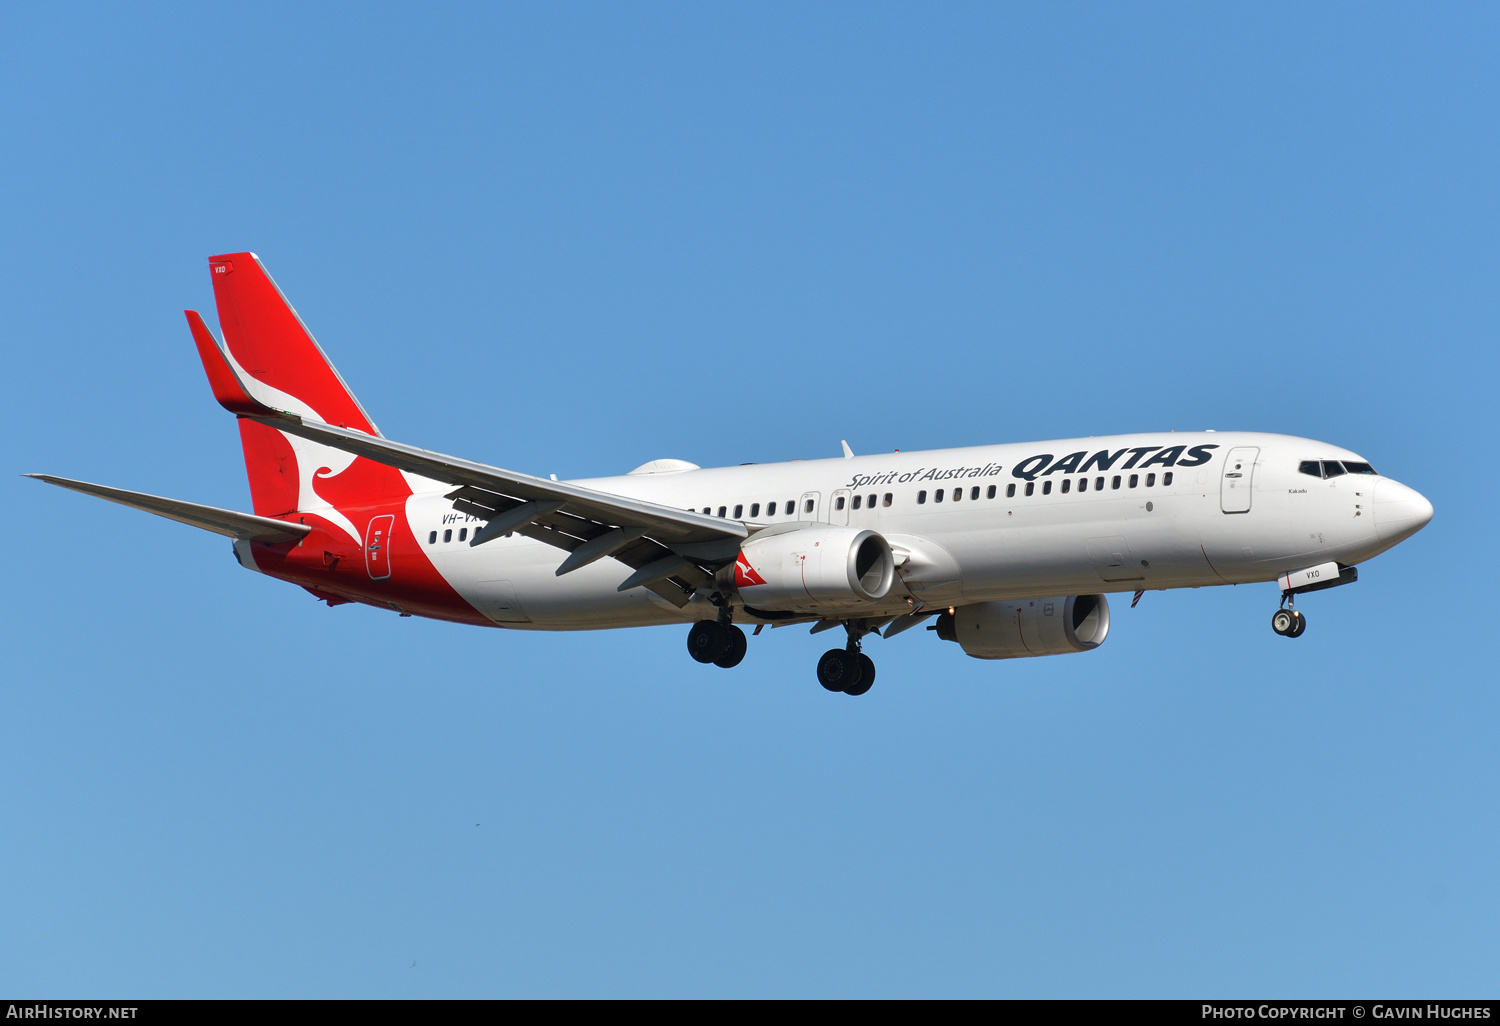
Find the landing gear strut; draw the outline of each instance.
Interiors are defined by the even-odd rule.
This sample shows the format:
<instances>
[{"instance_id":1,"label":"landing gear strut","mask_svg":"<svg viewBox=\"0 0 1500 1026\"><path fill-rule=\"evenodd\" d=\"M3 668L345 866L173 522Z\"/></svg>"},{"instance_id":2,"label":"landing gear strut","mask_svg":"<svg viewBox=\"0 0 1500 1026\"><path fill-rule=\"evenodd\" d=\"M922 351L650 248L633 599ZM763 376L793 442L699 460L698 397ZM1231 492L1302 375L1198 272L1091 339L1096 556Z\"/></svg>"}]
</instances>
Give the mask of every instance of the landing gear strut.
<instances>
[{"instance_id":1,"label":"landing gear strut","mask_svg":"<svg viewBox=\"0 0 1500 1026\"><path fill-rule=\"evenodd\" d=\"M829 692L841 692L853 696L863 695L869 691L875 681L876 671L873 661L860 650L860 638L867 632L861 623L849 622L844 625L850 637L845 649L830 649L820 659L817 665L817 676L820 684Z\"/></svg>"},{"instance_id":2,"label":"landing gear strut","mask_svg":"<svg viewBox=\"0 0 1500 1026\"><path fill-rule=\"evenodd\" d=\"M1290 595L1283 594L1283 606L1273 614L1272 623L1273 631L1278 635L1291 638L1300 637L1306 629L1307 623L1306 618L1299 611L1287 605Z\"/></svg>"}]
</instances>

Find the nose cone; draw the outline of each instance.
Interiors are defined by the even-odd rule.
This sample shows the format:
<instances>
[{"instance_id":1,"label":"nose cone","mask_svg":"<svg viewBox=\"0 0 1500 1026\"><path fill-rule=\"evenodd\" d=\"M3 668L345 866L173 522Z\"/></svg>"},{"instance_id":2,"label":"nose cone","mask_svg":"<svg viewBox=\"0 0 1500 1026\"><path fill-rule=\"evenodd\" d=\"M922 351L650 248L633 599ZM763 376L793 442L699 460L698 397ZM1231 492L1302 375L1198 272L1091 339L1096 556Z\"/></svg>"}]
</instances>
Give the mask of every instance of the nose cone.
<instances>
[{"instance_id":1,"label":"nose cone","mask_svg":"<svg viewBox=\"0 0 1500 1026\"><path fill-rule=\"evenodd\" d=\"M1432 504L1418 492L1394 480L1382 479L1377 483L1373 504L1373 518L1378 538L1383 542L1394 544L1416 533L1430 521L1434 512Z\"/></svg>"}]
</instances>

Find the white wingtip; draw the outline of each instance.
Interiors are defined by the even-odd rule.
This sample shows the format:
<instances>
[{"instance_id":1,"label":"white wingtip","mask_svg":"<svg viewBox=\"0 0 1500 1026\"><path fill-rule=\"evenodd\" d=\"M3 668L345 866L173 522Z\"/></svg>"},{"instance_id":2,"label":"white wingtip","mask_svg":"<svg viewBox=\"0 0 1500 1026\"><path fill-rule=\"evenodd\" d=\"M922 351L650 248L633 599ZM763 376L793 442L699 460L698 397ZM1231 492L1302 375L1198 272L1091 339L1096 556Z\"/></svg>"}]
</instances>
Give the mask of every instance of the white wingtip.
<instances>
[{"instance_id":1,"label":"white wingtip","mask_svg":"<svg viewBox=\"0 0 1500 1026\"><path fill-rule=\"evenodd\" d=\"M854 458L854 454L847 441L841 439L841 443L844 459L850 459Z\"/></svg>"}]
</instances>

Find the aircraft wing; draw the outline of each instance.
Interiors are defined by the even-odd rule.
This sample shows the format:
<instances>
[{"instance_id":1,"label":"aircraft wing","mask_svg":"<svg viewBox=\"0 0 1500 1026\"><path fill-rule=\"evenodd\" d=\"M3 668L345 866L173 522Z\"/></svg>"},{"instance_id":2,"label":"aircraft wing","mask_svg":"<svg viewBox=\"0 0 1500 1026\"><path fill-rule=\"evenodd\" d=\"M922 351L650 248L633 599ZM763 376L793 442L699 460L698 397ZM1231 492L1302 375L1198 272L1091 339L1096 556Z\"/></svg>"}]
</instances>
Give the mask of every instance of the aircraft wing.
<instances>
[{"instance_id":1,"label":"aircraft wing","mask_svg":"<svg viewBox=\"0 0 1500 1026\"><path fill-rule=\"evenodd\" d=\"M311 531L311 527L204 505L43 474L26 474L27 477L131 507L232 538L251 540L274 544L299 540Z\"/></svg>"}]
</instances>

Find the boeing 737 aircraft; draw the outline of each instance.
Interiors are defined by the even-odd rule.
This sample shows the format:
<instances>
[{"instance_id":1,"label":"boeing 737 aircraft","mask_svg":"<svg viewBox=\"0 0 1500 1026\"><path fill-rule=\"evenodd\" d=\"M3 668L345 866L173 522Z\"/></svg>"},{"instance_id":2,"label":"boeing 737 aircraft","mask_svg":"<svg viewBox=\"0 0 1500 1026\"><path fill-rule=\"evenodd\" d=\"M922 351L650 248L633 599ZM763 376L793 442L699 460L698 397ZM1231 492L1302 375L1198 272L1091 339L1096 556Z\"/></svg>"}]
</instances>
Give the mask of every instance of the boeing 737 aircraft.
<instances>
[{"instance_id":1,"label":"boeing 737 aircraft","mask_svg":"<svg viewBox=\"0 0 1500 1026\"><path fill-rule=\"evenodd\" d=\"M845 444L842 458L706 469L678 459L656 459L618 477L558 482L389 441L379 432L253 253L236 253L209 258L223 346L196 312L185 313L215 399L238 420L255 515L45 475L41 480L229 536L241 566L299 585L332 606L356 601L407 615L518 630L580 630L681 623L692 658L728 669L747 654L746 626L812 624L814 631L843 627L848 643L821 656L816 677L827 690L859 696L871 689L876 669L860 643L874 631L889 639L935 616L928 629L976 658L1001 659L1088 651L1105 642L1110 624L1109 593L1275 581L1282 596L1271 625L1279 636L1299 637L1307 625L1294 597L1356 581L1357 566L1419 531L1434 513L1429 501L1349 450L1299 437L1244 432L1152 433L859 456Z\"/></svg>"}]
</instances>

